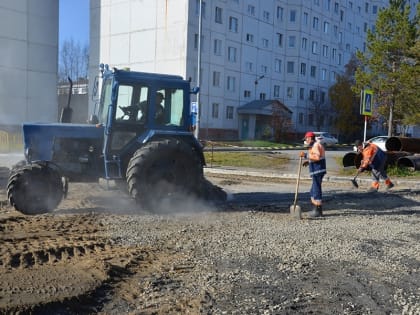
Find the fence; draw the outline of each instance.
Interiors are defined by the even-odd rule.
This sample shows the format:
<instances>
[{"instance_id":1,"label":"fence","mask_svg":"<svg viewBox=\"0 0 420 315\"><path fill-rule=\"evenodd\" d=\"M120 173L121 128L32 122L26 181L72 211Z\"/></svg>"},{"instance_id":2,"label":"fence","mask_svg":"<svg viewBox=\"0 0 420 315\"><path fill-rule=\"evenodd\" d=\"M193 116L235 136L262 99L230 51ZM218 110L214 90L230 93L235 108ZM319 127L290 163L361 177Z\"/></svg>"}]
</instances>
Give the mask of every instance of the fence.
<instances>
[{"instance_id":1,"label":"fence","mask_svg":"<svg viewBox=\"0 0 420 315\"><path fill-rule=\"evenodd\" d=\"M9 132L2 130L0 130L0 153L18 152L22 152L23 150L23 140L21 132Z\"/></svg>"}]
</instances>

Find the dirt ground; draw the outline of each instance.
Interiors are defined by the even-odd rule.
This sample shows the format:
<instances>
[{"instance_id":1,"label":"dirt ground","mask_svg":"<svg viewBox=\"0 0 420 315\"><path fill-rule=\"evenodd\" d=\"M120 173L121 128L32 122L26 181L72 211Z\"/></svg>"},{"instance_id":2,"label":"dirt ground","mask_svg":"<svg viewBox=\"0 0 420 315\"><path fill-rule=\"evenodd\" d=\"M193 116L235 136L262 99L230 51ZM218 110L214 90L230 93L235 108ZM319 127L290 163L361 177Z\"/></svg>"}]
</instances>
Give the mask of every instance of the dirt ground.
<instances>
[{"instance_id":1,"label":"dirt ground","mask_svg":"<svg viewBox=\"0 0 420 315\"><path fill-rule=\"evenodd\" d=\"M189 204L188 209L194 208L194 215L184 214L183 222L173 223L171 219L175 212L155 214L142 210L115 190L107 190L104 185L81 183L71 184L68 196L53 213L33 216L22 215L8 205L5 188L9 169L0 168L0 313L63 314L305 314L420 314L420 273L419 232L410 234L412 253L406 255L404 262L406 268L397 281L389 280L385 270L358 271L360 266L344 261L339 265L328 262L328 257L315 272L309 270L312 263L296 262L298 270L305 270L297 278L286 272L272 274L257 268L273 266L254 257L243 261L242 265L232 266L233 270L251 270L261 276L252 287L233 272L226 281L221 274L219 279L209 269L222 269L205 263L209 257L197 258L205 245L217 241L213 236L201 241L200 246L187 245L198 240L183 237L195 226L193 238L204 238L211 233L202 222L197 229L193 222L202 214L214 220L238 220L241 224L251 215L289 228L295 224L288 213L294 190L294 181L269 182L265 179L248 179L240 177L216 176L209 179L231 192L231 199L223 204ZM420 195L418 190L402 187L392 194L382 195L381 202L365 194L358 194L350 186L343 188L334 183L326 183L326 217L324 221L337 220L335 224L344 226L351 215L365 221L371 216L373 224L378 216L396 210L390 222L400 220L409 226L419 225ZM139 225L142 241L119 238L108 223L145 219ZM364 250L373 252L379 267L382 263L379 244L365 244ZM321 288L325 295L320 297L301 293L314 287ZM303 194L299 204L308 210L307 195ZM400 302L395 302L398 292L409 292ZM399 247L403 241L390 239L391 246ZM309 220L305 218L301 229L307 229ZM302 183L301 190L308 191L308 183ZM235 236L235 224L232 223L230 233ZM252 232L240 230L242 237ZM162 230L167 234L157 237ZM359 212L362 204L365 212Z\"/></svg>"}]
</instances>

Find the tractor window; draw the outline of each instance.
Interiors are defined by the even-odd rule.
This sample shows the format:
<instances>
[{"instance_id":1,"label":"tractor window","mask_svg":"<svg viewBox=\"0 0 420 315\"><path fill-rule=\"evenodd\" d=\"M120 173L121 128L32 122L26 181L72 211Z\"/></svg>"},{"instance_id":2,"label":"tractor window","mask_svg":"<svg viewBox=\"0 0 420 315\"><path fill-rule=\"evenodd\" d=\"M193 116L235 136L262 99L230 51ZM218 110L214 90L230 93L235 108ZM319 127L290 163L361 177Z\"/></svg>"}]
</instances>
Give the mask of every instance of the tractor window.
<instances>
[{"instance_id":1,"label":"tractor window","mask_svg":"<svg viewBox=\"0 0 420 315\"><path fill-rule=\"evenodd\" d=\"M146 113L148 101L148 87L142 86L120 85L118 93L118 98L116 112L116 119L119 121L126 121L140 123L144 123L146 119Z\"/></svg>"},{"instance_id":2,"label":"tractor window","mask_svg":"<svg viewBox=\"0 0 420 315\"><path fill-rule=\"evenodd\" d=\"M172 88L168 89L162 89L157 91L165 97L162 101L161 105L163 105L163 113L164 117L163 121L165 125L180 126L182 122L182 118L184 101L184 89L175 89Z\"/></svg>"},{"instance_id":3,"label":"tractor window","mask_svg":"<svg viewBox=\"0 0 420 315\"><path fill-rule=\"evenodd\" d=\"M112 102L111 98L112 92L112 80L106 80L106 81L103 88L101 97L102 99L98 113L99 124L100 123L105 124L107 120L108 108L108 107Z\"/></svg>"}]
</instances>

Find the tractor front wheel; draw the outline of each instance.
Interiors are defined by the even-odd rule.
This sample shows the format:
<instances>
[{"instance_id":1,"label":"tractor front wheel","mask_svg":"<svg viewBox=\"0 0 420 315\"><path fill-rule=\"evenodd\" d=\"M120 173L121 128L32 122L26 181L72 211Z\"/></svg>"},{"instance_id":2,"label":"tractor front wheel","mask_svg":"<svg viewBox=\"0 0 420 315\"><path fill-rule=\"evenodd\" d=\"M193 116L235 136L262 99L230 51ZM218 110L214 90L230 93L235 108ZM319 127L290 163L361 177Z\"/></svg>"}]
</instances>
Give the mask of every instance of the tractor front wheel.
<instances>
[{"instance_id":1,"label":"tractor front wheel","mask_svg":"<svg viewBox=\"0 0 420 315\"><path fill-rule=\"evenodd\" d=\"M18 169L14 169L9 178L7 186L7 196L10 204L17 210L25 214L37 214L49 212L55 209L62 200L64 193L63 183L60 175L58 171L50 166L46 163L32 163L24 166Z\"/></svg>"}]
</instances>

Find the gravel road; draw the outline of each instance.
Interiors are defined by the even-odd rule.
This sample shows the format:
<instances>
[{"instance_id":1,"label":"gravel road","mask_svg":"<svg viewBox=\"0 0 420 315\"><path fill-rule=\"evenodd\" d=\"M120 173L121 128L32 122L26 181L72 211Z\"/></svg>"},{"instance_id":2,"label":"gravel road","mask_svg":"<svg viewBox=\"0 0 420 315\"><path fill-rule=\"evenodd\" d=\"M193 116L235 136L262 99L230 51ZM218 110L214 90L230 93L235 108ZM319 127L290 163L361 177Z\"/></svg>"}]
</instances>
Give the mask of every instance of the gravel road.
<instances>
[{"instance_id":1,"label":"gravel road","mask_svg":"<svg viewBox=\"0 0 420 315\"><path fill-rule=\"evenodd\" d=\"M309 181L303 180L298 203L305 210L303 220L292 219L288 209L294 197L295 179L207 173L207 178L227 191L230 197L226 203L203 203L186 197L165 207L166 211L155 213L147 209L140 209L116 190L107 190L104 186L84 183L70 185L69 196L54 213L36 216L24 216L8 207L4 189L6 171L4 169L0 192L0 313L71 314L420 314L420 189L409 184L399 185L391 192L366 193L363 182L357 191L349 183L329 181L324 182L325 217L311 220L306 215L309 208Z\"/></svg>"}]
</instances>

